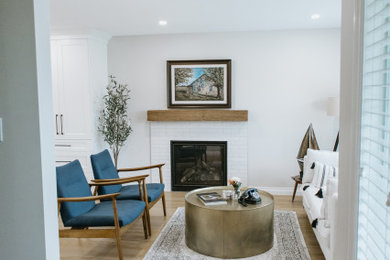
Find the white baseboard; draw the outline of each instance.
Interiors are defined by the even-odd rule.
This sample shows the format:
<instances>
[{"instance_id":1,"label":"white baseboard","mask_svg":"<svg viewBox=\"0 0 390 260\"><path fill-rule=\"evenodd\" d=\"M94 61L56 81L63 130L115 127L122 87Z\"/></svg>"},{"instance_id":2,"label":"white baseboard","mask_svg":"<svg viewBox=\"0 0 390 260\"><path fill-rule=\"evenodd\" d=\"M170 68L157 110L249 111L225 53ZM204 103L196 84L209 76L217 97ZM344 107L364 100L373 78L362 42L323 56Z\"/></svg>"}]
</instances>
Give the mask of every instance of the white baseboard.
<instances>
[{"instance_id":1,"label":"white baseboard","mask_svg":"<svg viewBox=\"0 0 390 260\"><path fill-rule=\"evenodd\" d=\"M260 189L270 193L273 195L287 195L292 196L294 189L294 187L260 187ZM302 195L300 190L301 189L297 188L296 196L300 196Z\"/></svg>"}]
</instances>

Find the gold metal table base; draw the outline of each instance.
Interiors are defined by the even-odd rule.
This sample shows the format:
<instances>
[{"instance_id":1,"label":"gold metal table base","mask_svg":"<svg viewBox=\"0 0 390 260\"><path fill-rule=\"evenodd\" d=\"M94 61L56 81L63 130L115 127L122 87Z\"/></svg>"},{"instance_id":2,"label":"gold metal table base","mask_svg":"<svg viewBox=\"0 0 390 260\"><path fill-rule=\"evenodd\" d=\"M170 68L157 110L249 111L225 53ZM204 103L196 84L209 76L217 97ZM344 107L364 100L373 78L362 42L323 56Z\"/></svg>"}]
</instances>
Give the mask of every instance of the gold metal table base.
<instances>
[{"instance_id":1,"label":"gold metal table base","mask_svg":"<svg viewBox=\"0 0 390 260\"><path fill-rule=\"evenodd\" d=\"M213 187L209 188L195 190L188 193L185 199L185 221L186 225L185 232L185 238L187 246L195 251L205 255L222 258L238 258L254 256L265 252L272 248L274 235L273 228L274 206L273 196L266 192L258 190L262 199L262 203L257 205L248 205L248 207L244 207L237 202L237 200L229 201L227 205L209 206L205 206L198 198L196 193L211 192L215 191L220 193L224 190L230 189L227 187Z\"/></svg>"}]
</instances>

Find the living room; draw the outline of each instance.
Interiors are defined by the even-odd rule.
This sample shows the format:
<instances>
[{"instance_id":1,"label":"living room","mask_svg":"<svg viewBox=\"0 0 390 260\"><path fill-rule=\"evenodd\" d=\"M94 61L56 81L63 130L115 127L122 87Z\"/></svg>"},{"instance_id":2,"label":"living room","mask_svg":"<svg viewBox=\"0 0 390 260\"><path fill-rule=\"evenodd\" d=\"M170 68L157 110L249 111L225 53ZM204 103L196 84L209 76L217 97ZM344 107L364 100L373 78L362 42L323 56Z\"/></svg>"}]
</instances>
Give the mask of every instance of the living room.
<instances>
[{"instance_id":1,"label":"living room","mask_svg":"<svg viewBox=\"0 0 390 260\"><path fill-rule=\"evenodd\" d=\"M2 217L5 226L1 251L10 259L25 259L30 253L14 250L17 245L27 248L34 246L34 259L119 259L210 259L204 255L221 258L280 259L379 259L387 253L371 245L356 234L370 231L370 225L356 220L363 220L365 204L358 205L358 193L363 198L368 188L359 189L358 168L371 160L360 160L360 146L367 147L360 135L366 133L360 123L362 103L360 81L361 48L359 23L353 19L361 8L370 13L373 3L360 7L356 1L238 1L109 1L27 1L19 5L6 1L0 5L0 33L3 37L0 64L3 68L0 101L0 162L4 171L3 194L13 205L3 205L8 213ZM103 179L110 179L110 184L123 185L119 190L105 193L103 188L89 190L86 194L106 196L126 189L129 181L139 182L138 206L142 209L125 231L121 207L127 199L117 199L119 225L109 233L100 233L84 224L69 224L72 220L67 213L67 197L85 197L64 194L68 165L79 168L70 173L80 172L91 186L104 187ZM121 145L119 154L115 154L115 146L107 142L109 134L102 132L102 111L108 108L106 88L118 85L129 90L123 123L131 128ZM239 211L222 214L216 206L204 206L196 196L202 192L196 188L214 189ZM192 96L198 89L193 86L198 79L212 80L211 71L217 67L223 70L223 89L209 85L196 98L209 98L202 100L179 100L178 96ZM386 203L386 187L380 187L381 192L370 196ZM176 82L179 70L192 72L181 84ZM109 162L116 174L106 175L106 164L100 168L101 159ZM24 198L14 188L20 185L29 191L29 198ZM243 195L258 197L263 201L254 205ZM258 218L249 218L249 208L259 210ZM130 167L142 176L131 179L134 173L121 173ZM25 230L23 239L14 235L12 230ZM242 189L230 194L236 179ZM212 236L207 240L208 233L221 235L221 242ZM203 174L195 178L194 169L200 168ZM27 221L22 216L32 212L34 217ZM237 226L237 230L229 230L229 220ZM108 204L112 201L102 201L91 208ZM179 172L190 161L196 163ZM381 2L375 10L386 9ZM115 213L110 212L115 228ZM43 234L33 241L31 235ZM264 225L273 230L264 233ZM217 227L223 218L224 228ZM376 233L370 237L387 237ZM189 157L188 146L194 147ZM210 229L214 220L216 229ZM267 219L272 222L255 222ZM202 218L190 218L199 214Z\"/></svg>"}]
</instances>

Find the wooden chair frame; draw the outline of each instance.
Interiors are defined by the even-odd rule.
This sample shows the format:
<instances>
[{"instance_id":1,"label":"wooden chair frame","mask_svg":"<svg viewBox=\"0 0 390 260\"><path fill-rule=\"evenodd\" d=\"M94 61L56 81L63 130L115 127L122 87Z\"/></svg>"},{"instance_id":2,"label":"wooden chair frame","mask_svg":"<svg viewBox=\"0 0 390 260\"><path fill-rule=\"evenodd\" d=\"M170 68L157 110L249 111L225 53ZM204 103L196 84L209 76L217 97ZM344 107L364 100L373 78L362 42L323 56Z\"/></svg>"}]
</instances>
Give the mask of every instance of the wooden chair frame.
<instances>
[{"instance_id":1,"label":"wooden chair frame","mask_svg":"<svg viewBox=\"0 0 390 260\"><path fill-rule=\"evenodd\" d=\"M144 202L145 200L147 211L146 209L146 214L148 222L148 227L149 235L151 235L151 228L150 215L149 210L161 199L162 199L163 209L164 216L166 216L166 203L164 189L163 191L159 197L155 200L153 202L149 203L148 199L146 185L144 180L143 184L144 196ZM117 169L117 172L129 172L147 170L157 168L159 169L159 175L160 183L163 184L162 169L162 167L166 164L156 164L158 165L153 165L141 167L133 168L127 168ZM133 178L136 178L140 176L135 176L136 177L127 177L116 179L97 179L91 180L92 182L97 183L106 182L119 181L119 180L124 182L116 183L118 184L127 183L127 180L133 180ZM97 190L96 188L95 191L94 195L96 194ZM145 176L146 175L141 175L141 176Z\"/></svg>"},{"instance_id":2,"label":"wooden chair frame","mask_svg":"<svg viewBox=\"0 0 390 260\"><path fill-rule=\"evenodd\" d=\"M117 201L116 197L121 193L112 193L114 194L98 195L91 196L85 197L76 197L58 198L58 212L60 213L61 202L70 202L93 201L105 199L111 199L113 204L114 228L108 228L100 229L94 228L89 230L88 227L81 228L59 229L59 236L63 238L115 238L116 240L119 258L121 260L123 259L123 254L121 245L120 240L120 236L124 233L138 220L142 217L145 239L149 238L148 237L148 228L149 228L147 216L148 209L146 205L142 214L136 219L131 223L125 226L120 227L119 223L117 207ZM143 202L146 197L145 178L150 175L140 175L142 176L131 177L131 180L127 180L126 178L126 182L123 180L117 180L95 183L89 183L90 187L92 186L96 186L95 193L98 186L113 185L119 184L130 182L138 182L139 186L140 197ZM141 182L143 187L141 189Z\"/></svg>"}]
</instances>

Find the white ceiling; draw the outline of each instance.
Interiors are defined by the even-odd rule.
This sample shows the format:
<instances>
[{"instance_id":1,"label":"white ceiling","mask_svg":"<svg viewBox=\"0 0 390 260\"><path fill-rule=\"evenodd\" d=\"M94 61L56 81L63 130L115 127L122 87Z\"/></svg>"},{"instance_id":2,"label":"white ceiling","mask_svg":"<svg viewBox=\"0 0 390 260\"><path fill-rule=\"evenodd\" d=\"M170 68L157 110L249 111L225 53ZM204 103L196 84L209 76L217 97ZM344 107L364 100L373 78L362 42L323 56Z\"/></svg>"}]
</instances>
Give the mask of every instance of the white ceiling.
<instances>
[{"instance_id":1,"label":"white ceiling","mask_svg":"<svg viewBox=\"0 0 390 260\"><path fill-rule=\"evenodd\" d=\"M209 32L244 31L267 30L299 29L330 28L340 27L341 15L341 0L51 0L51 22L52 30L80 30L93 29L102 31L114 36L125 35ZM165 20L169 23L164 27L158 25L158 20ZM315 12L322 16L315 21L310 18Z\"/></svg>"}]
</instances>

